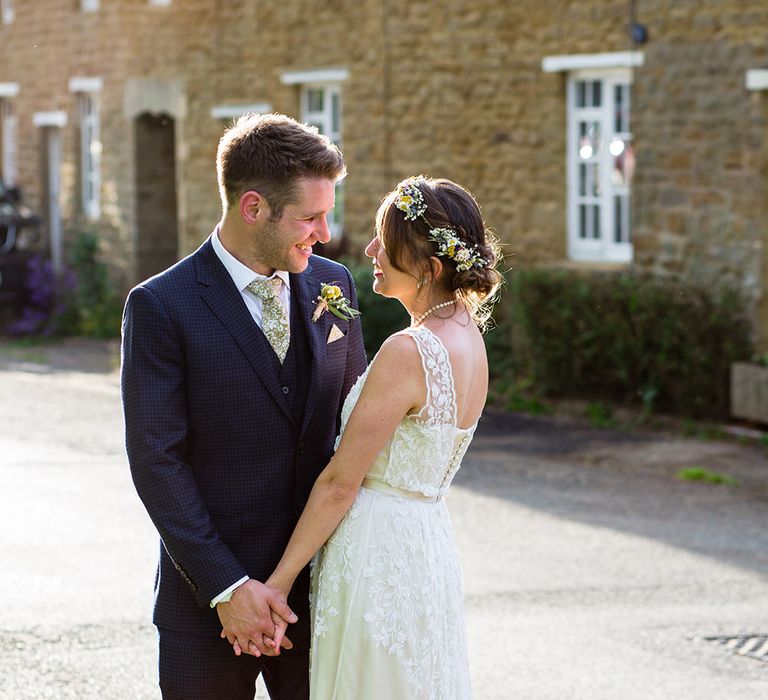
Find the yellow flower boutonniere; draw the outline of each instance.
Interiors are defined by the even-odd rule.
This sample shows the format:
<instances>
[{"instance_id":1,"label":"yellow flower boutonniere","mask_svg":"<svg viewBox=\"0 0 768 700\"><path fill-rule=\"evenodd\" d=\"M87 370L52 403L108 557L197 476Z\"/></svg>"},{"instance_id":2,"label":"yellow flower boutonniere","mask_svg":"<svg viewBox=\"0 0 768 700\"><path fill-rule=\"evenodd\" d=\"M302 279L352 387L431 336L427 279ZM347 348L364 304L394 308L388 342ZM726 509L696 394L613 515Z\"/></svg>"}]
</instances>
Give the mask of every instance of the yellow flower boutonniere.
<instances>
[{"instance_id":1,"label":"yellow flower boutonniere","mask_svg":"<svg viewBox=\"0 0 768 700\"><path fill-rule=\"evenodd\" d=\"M328 284L322 283L320 293L317 299L317 304L311 317L312 322L317 322L321 315L328 310L340 319L347 320L351 320L360 315L359 311L351 307L349 300L344 297L341 288L335 284Z\"/></svg>"}]
</instances>

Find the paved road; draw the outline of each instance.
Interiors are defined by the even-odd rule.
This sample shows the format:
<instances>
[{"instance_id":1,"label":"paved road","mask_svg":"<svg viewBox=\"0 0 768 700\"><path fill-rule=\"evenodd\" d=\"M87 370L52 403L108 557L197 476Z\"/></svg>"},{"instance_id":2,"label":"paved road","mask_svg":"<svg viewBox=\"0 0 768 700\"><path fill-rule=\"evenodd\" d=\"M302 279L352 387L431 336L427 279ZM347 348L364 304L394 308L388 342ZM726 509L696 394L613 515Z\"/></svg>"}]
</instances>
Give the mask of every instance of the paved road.
<instances>
[{"instance_id":1,"label":"paved road","mask_svg":"<svg viewBox=\"0 0 768 700\"><path fill-rule=\"evenodd\" d=\"M464 567L473 680L477 700L536 699L633 700L768 697L768 663L734 654L696 637L768 633L768 462L762 450L738 444L585 429L564 421L492 415L486 418L449 500ZM46 698L155 699L154 631L149 621L156 538L131 485L123 453L117 379L101 344L82 345L63 353L0 347L0 529L0 698L18 700ZM678 481L674 473L684 466L706 466L741 479L737 488Z\"/></svg>"}]
</instances>

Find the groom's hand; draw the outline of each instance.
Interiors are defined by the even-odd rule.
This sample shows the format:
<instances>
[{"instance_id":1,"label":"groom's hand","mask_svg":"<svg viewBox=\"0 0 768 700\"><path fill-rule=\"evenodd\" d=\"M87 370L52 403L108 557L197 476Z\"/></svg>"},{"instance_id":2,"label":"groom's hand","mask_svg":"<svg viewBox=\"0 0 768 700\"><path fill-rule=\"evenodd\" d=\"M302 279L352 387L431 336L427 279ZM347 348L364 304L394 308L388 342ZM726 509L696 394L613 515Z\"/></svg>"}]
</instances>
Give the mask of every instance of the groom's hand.
<instances>
[{"instance_id":1,"label":"groom's hand","mask_svg":"<svg viewBox=\"0 0 768 700\"><path fill-rule=\"evenodd\" d=\"M235 590L230 601L226 603L219 603L216 607L222 626L224 635L231 644L235 645L235 653L239 650L258 656L263 654L271 656L279 654L279 646L268 644L265 639L273 640L280 631L280 626L276 628L272 614L272 610L287 623L296 622L298 618L283 599L272 589L256 580L250 579Z\"/></svg>"},{"instance_id":2,"label":"groom's hand","mask_svg":"<svg viewBox=\"0 0 768 700\"><path fill-rule=\"evenodd\" d=\"M275 634L274 638L263 637L266 646L271 648L273 652L269 655L275 656L280 654L279 649L281 648L289 650L293 648L293 644L289 638L284 634L289 624L273 610L271 613L275 628ZM260 655L253 642L249 642L250 649L247 653L256 656ZM244 653L236 640L233 645L234 653L238 656ZM221 638L227 637L222 629Z\"/></svg>"}]
</instances>

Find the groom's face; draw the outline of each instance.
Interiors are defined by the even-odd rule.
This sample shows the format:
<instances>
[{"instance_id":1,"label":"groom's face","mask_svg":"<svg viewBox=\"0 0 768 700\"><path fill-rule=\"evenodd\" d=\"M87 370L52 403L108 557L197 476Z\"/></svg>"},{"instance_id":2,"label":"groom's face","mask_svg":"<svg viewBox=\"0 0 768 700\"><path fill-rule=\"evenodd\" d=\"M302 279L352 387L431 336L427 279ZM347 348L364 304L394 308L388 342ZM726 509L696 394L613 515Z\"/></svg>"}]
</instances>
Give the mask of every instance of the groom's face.
<instances>
[{"instance_id":1,"label":"groom's face","mask_svg":"<svg viewBox=\"0 0 768 700\"><path fill-rule=\"evenodd\" d=\"M327 216L334 206L335 196L335 181L327 178L303 178L298 181L298 195L295 201L286 205L279 220L275 221L269 220L269 212L265 211L260 223L255 230L253 242L255 256L262 267L269 271L280 270L296 273L304 271L313 252L313 245L318 242L327 243L331 236L327 221Z\"/></svg>"}]
</instances>

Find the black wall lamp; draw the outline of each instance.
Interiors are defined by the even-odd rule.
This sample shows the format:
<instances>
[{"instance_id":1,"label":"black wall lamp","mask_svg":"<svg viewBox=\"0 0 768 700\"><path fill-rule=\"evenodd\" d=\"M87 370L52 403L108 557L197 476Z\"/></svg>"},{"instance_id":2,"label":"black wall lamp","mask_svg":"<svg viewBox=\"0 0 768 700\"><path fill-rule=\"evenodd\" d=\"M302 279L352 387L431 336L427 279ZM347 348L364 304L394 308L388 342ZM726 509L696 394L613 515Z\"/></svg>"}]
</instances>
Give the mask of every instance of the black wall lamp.
<instances>
[{"instance_id":1,"label":"black wall lamp","mask_svg":"<svg viewBox=\"0 0 768 700\"><path fill-rule=\"evenodd\" d=\"M648 38L648 31L646 26L637 21L637 0L630 0L630 25L629 23L630 36L634 44L643 44L647 42Z\"/></svg>"}]
</instances>

